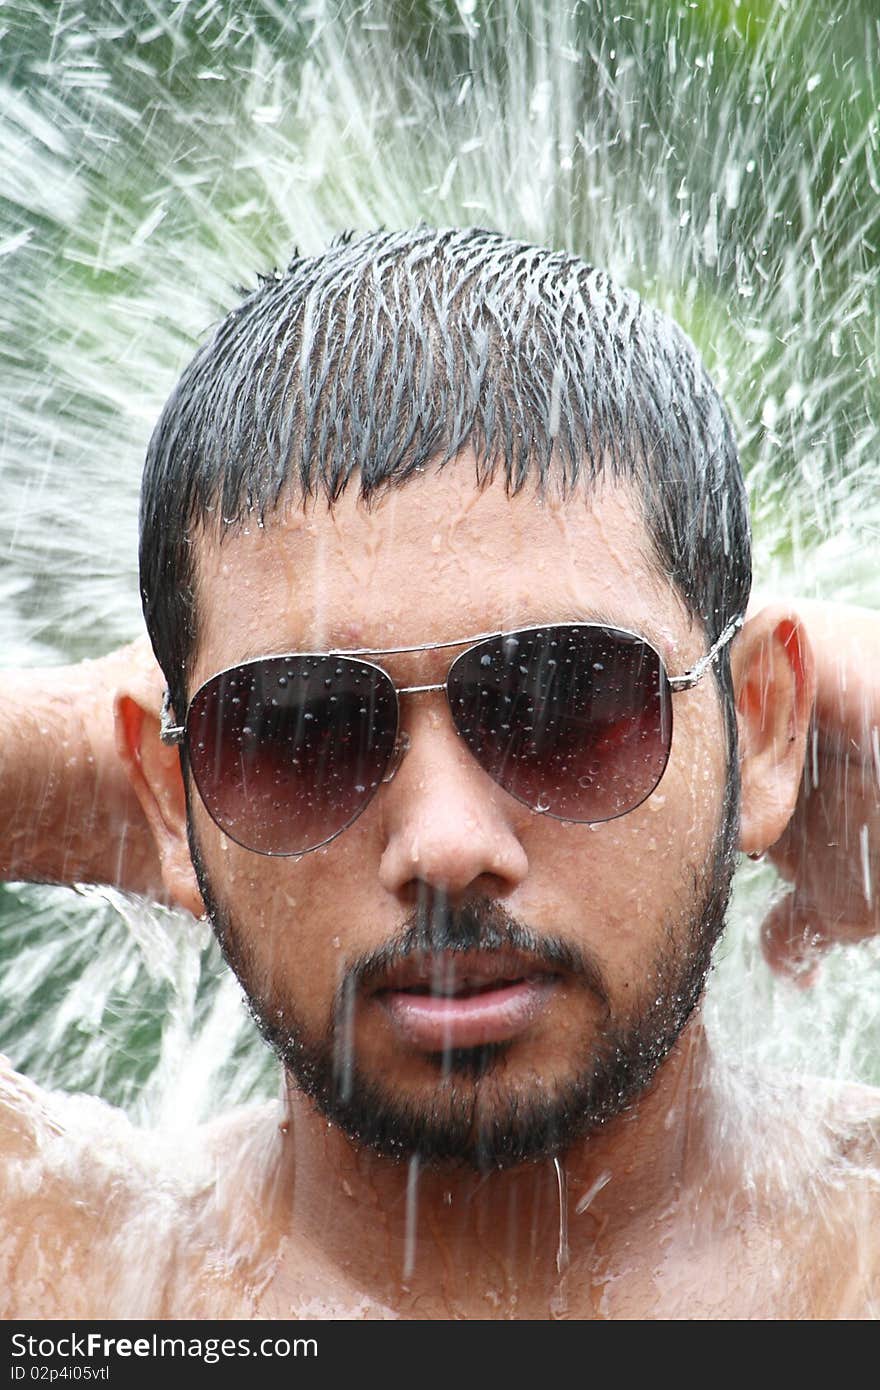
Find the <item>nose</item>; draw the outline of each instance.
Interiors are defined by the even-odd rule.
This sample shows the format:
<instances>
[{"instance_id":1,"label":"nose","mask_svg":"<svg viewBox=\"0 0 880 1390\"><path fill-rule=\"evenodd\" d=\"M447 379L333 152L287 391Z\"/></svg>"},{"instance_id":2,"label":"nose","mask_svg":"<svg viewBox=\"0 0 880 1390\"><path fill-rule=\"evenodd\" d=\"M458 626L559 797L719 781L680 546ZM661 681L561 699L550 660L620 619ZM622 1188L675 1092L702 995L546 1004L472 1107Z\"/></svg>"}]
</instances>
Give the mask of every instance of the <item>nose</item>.
<instances>
[{"instance_id":1,"label":"nose","mask_svg":"<svg viewBox=\"0 0 880 1390\"><path fill-rule=\"evenodd\" d=\"M425 885L453 897L478 889L494 897L517 886L528 873L528 860L518 830L530 813L494 783L478 764L456 732L442 696L415 697L395 775L382 790L385 845L380 862L379 879L386 891L412 900Z\"/></svg>"}]
</instances>

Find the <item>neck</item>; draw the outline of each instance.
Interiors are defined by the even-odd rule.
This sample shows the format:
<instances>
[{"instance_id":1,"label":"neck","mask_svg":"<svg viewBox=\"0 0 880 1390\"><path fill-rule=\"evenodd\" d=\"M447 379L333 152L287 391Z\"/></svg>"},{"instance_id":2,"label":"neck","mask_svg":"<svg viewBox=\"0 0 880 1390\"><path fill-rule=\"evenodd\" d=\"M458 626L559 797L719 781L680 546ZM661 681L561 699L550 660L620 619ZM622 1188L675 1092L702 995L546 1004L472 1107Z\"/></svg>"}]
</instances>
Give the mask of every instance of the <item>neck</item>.
<instances>
[{"instance_id":1,"label":"neck","mask_svg":"<svg viewBox=\"0 0 880 1390\"><path fill-rule=\"evenodd\" d=\"M707 1085L706 1042L698 1020L687 1027L649 1090L640 1100L597 1132L558 1156L509 1170L481 1174L459 1169L421 1170L417 1160L392 1161L358 1148L322 1118L288 1081L287 1114L272 1180L273 1204L282 1253L275 1273L279 1293L299 1283L294 1266L302 1267L303 1252L341 1288L416 1317L550 1317L576 1289L578 1300L612 1280L627 1247L656 1229L661 1212L667 1225L688 1190L705 1180Z\"/></svg>"}]
</instances>

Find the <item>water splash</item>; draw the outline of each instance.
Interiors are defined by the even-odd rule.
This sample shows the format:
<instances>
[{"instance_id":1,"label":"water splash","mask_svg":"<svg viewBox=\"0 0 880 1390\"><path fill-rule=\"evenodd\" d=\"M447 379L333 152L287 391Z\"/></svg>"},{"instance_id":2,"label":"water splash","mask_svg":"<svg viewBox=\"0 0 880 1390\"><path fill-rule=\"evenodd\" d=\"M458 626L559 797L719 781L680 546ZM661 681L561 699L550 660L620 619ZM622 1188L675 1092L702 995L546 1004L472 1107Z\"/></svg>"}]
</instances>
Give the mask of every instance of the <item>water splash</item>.
<instances>
[{"instance_id":1,"label":"water splash","mask_svg":"<svg viewBox=\"0 0 880 1390\"><path fill-rule=\"evenodd\" d=\"M406 21L395 5L371 4L354 16L326 2L282 9L266 0L241 13L216 0L95 21L81 6L22 0L4 6L0 157L4 430L0 448L1 634L8 664L66 660L109 648L140 630L135 569L137 487L145 443L162 402L197 341L233 301L233 285L286 260L292 245L317 252L342 228L474 222L582 253L674 315L700 344L733 412L751 489L758 584L772 591L823 594L880 604L877 387L880 206L876 20L856 7L673 6L645 1L626 16L603 4L428 1ZM277 1084L233 987L218 987L219 957L202 930L157 912L142 931L121 899L9 887L3 890L3 1046L40 1081L98 1091L143 1117L166 1114L162 1097L185 1093L195 1115ZM735 1053L879 1081L873 1007L880 968L875 944L834 954L810 995L772 981L759 961L758 923L778 887L768 868L750 866L737 885L734 930L724 944L708 1008L710 1025Z\"/></svg>"},{"instance_id":2,"label":"water splash","mask_svg":"<svg viewBox=\"0 0 880 1390\"><path fill-rule=\"evenodd\" d=\"M406 1193L403 1280L405 1285L412 1277L415 1267L418 1225L418 1203L419 1161L418 1156L413 1156L408 1163Z\"/></svg>"},{"instance_id":3,"label":"water splash","mask_svg":"<svg viewBox=\"0 0 880 1390\"><path fill-rule=\"evenodd\" d=\"M611 1180L613 1175L609 1170L603 1170L589 1187L576 1204L575 1211L577 1215L581 1215L588 1211L594 1199L598 1194Z\"/></svg>"},{"instance_id":4,"label":"water splash","mask_svg":"<svg viewBox=\"0 0 880 1390\"><path fill-rule=\"evenodd\" d=\"M568 1234L568 1207L567 1184L563 1167L558 1157L554 1157L553 1161L557 1183L559 1210L559 1236L556 1260L557 1271L561 1276L568 1267L570 1258Z\"/></svg>"}]
</instances>

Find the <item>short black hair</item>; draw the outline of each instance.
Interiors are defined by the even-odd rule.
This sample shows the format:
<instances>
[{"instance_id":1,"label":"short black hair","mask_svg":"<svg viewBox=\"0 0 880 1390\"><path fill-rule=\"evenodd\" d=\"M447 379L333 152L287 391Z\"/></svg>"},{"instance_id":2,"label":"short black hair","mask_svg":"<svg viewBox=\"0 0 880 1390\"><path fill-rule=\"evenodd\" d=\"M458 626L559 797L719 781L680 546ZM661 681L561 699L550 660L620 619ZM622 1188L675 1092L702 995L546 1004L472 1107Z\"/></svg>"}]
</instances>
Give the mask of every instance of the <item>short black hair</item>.
<instances>
[{"instance_id":1,"label":"short black hair","mask_svg":"<svg viewBox=\"0 0 880 1390\"><path fill-rule=\"evenodd\" d=\"M144 616L178 719L185 713L188 677L198 639L194 539L233 532L255 515L264 520L284 498L325 495L330 506L354 480L366 502L384 489L405 485L427 467L449 465L466 445L476 453L478 486L502 473L511 494L533 480L541 491L555 479L564 492L607 475L634 484L657 560L712 643L746 606L752 575L746 491L729 418L693 344L672 321L575 255L529 245L482 229L420 228L339 238L323 255L293 258L285 272L269 274L219 326L187 367L161 415L149 446L142 488L140 560ZM715 664L726 710L729 752L736 746L728 648Z\"/></svg>"}]
</instances>

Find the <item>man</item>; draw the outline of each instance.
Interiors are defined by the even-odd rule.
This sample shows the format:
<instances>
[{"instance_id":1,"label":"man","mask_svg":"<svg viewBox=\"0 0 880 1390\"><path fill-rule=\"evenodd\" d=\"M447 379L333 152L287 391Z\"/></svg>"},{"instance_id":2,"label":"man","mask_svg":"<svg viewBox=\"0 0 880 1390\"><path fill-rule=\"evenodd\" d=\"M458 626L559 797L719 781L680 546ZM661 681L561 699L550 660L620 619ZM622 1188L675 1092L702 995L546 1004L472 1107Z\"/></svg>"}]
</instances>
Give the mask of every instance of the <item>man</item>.
<instances>
[{"instance_id":1,"label":"man","mask_svg":"<svg viewBox=\"0 0 880 1390\"><path fill-rule=\"evenodd\" d=\"M153 436L143 485L141 567L145 614L168 694L122 676L116 697L118 747L156 849L165 895L210 921L285 1072L284 1113L250 1112L215 1125L174 1172L118 1119L95 1150L105 1111L47 1099L11 1072L6 1080L10 1315L544 1317L864 1316L877 1301L875 1097L795 1085L738 1103L709 1053L696 1008L726 908L737 847L758 855L781 842L798 803L818 662L798 615L776 607L746 619L750 580L747 505L728 420L693 348L673 325L579 260L478 232L419 230L347 241L266 281L218 329L184 374ZM21 817L10 830L10 873L60 852L31 846ZM152 862L138 834L117 880L149 887ZM89 719L108 805L136 825ZM857 894L836 916L873 925L873 899ZM71 878L92 852L72 846L64 870ZM87 806L88 840L107 811ZM845 739L852 711L837 707L836 724ZM817 619L820 690L828 694Z\"/></svg>"}]
</instances>

